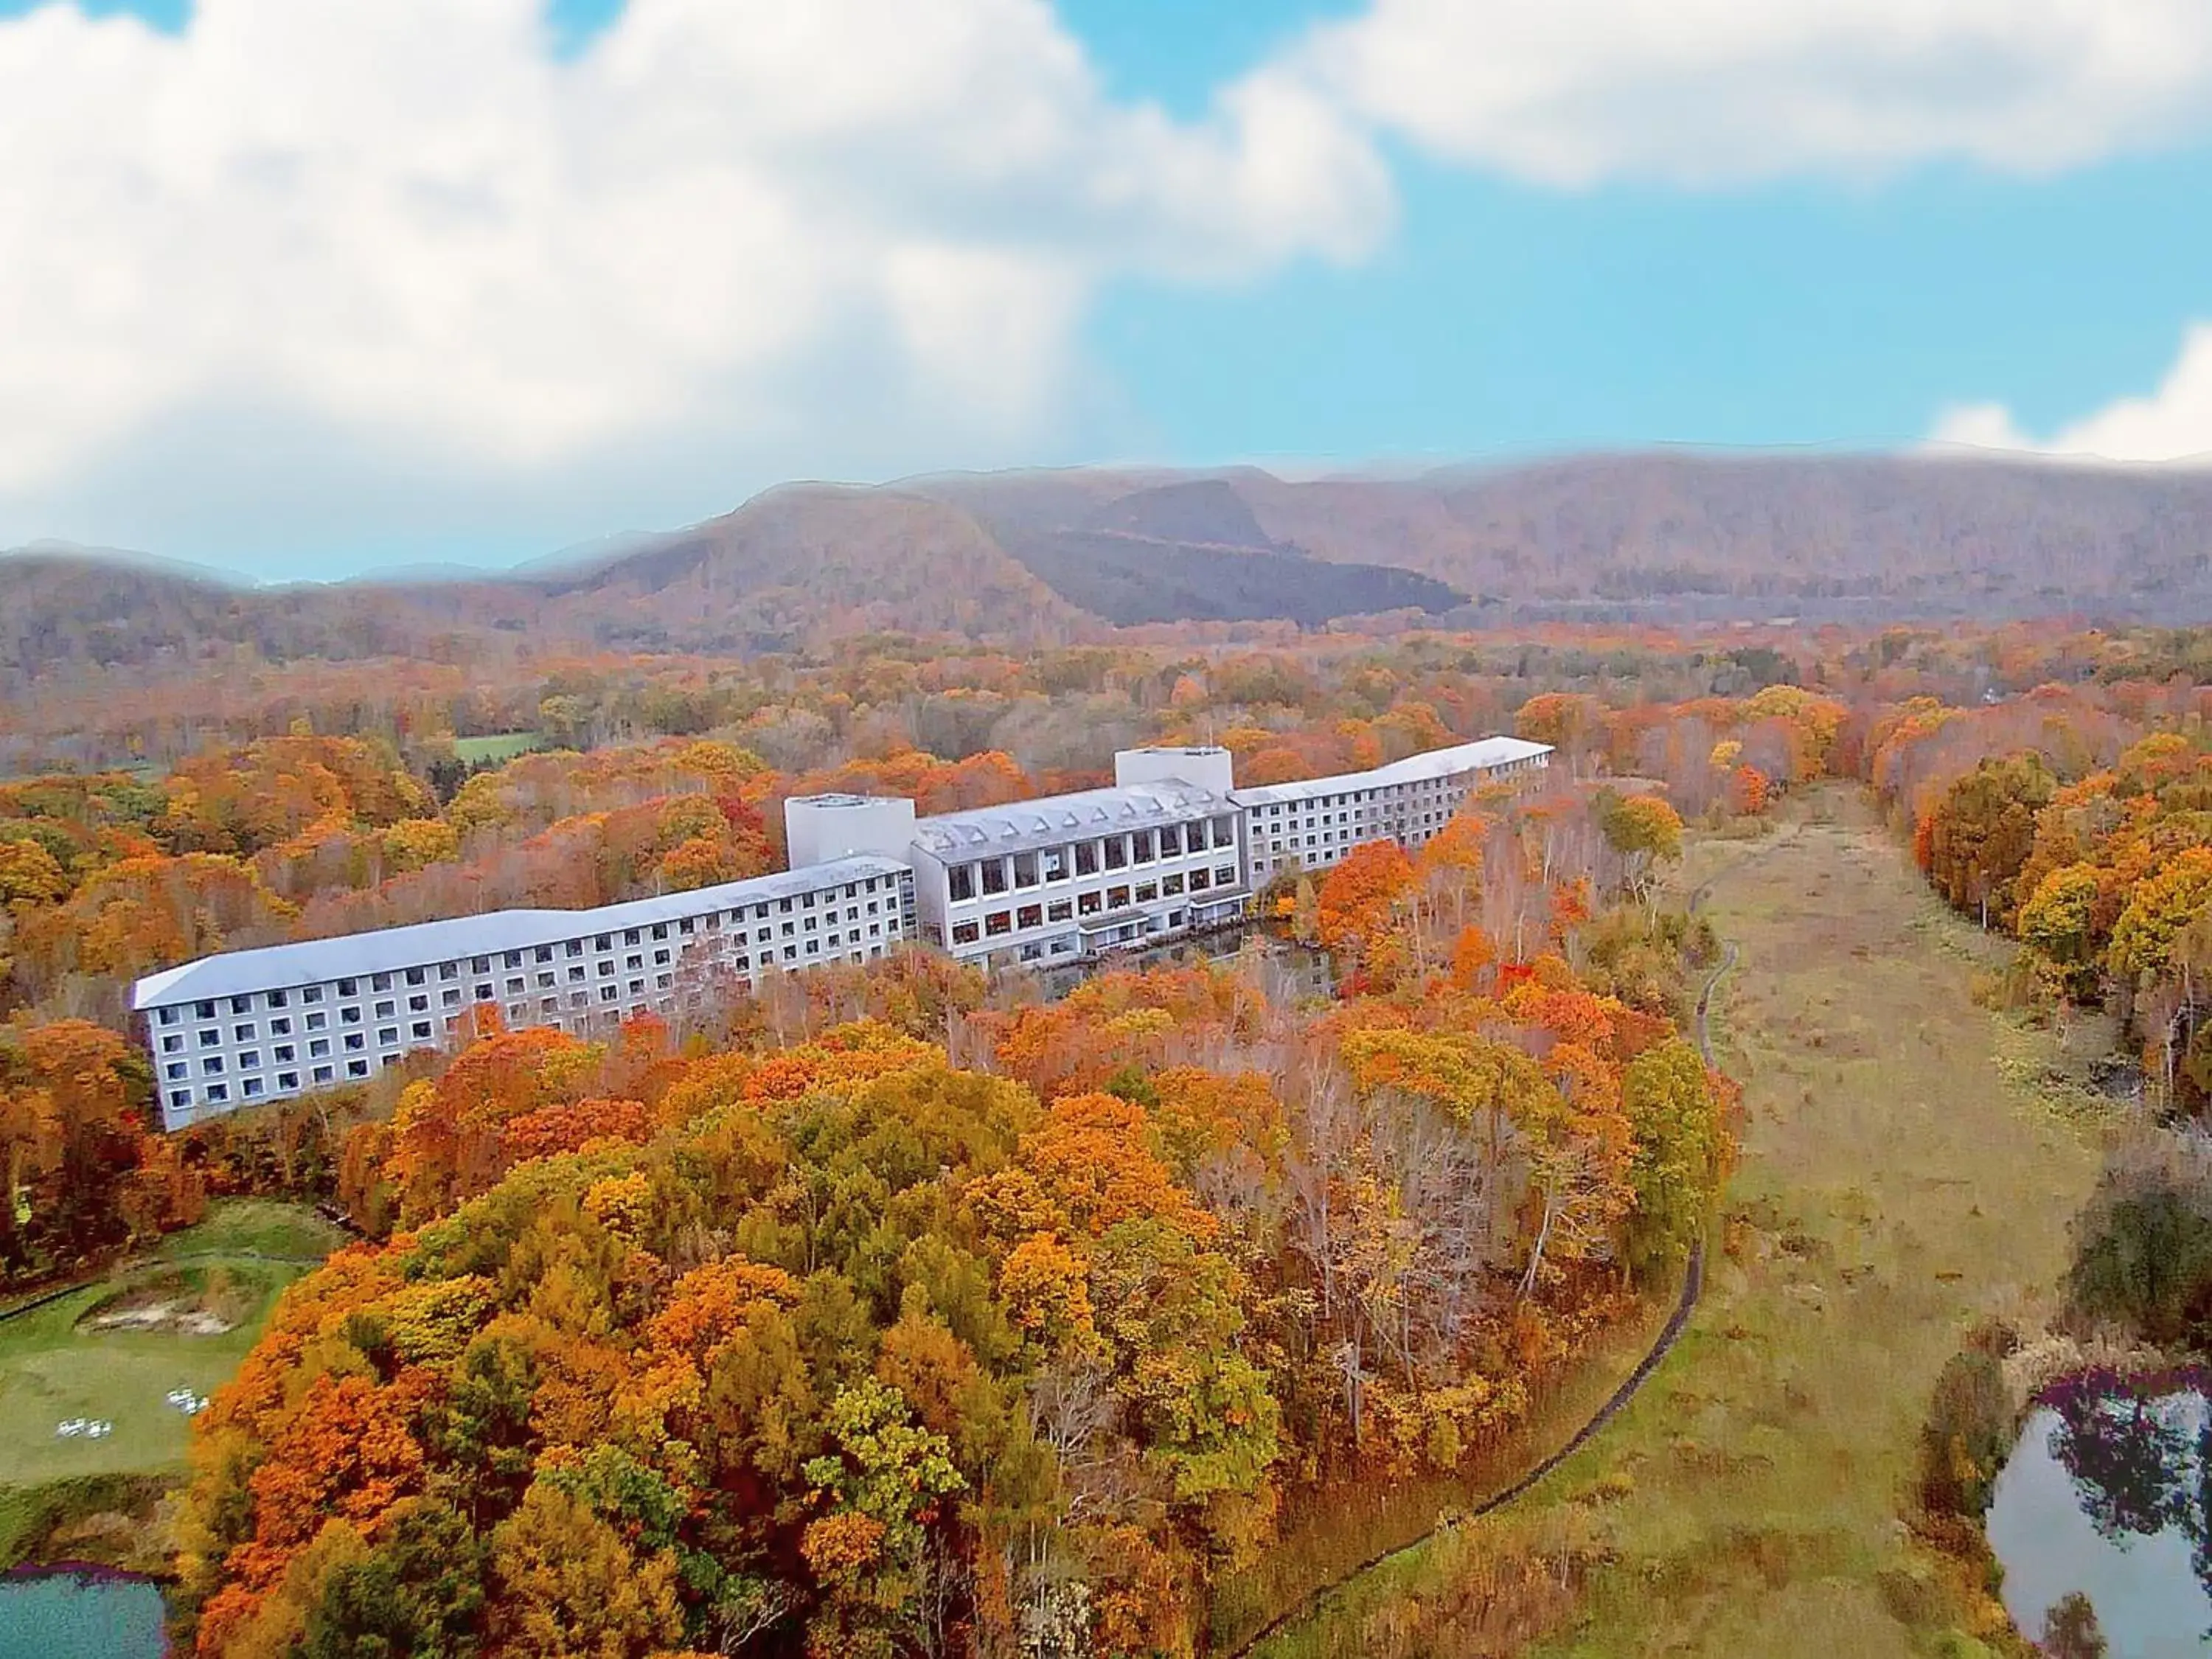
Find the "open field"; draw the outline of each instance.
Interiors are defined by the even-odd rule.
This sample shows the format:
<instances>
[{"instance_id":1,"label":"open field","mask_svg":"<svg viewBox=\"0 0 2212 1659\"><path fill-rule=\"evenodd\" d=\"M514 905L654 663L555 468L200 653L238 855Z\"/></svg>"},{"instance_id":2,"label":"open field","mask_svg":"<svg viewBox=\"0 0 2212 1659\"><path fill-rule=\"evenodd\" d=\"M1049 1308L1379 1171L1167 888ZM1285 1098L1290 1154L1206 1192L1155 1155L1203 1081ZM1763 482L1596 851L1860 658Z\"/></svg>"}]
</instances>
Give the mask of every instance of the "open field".
<instances>
[{"instance_id":1,"label":"open field","mask_svg":"<svg viewBox=\"0 0 2212 1659\"><path fill-rule=\"evenodd\" d=\"M509 761L522 754L546 746L544 737L538 732L514 732L476 737L457 738L453 741L456 757L465 764L473 765L488 763L495 764Z\"/></svg>"},{"instance_id":2,"label":"open field","mask_svg":"<svg viewBox=\"0 0 2212 1659\"><path fill-rule=\"evenodd\" d=\"M183 1388L204 1396L229 1377L257 1336L276 1293L342 1240L337 1231L303 1209L259 1200L216 1204L201 1224L170 1237L156 1256L0 1323L0 1565L15 1559L18 1535L43 1504L37 1489L97 1477L157 1474L182 1468L190 1418L164 1396ZM59 1436L56 1425L76 1418L110 1423L112 1431L98 1437ZM144 1329L122 1322L130 1310L149 1316ZM93 1323L104 1315L118 1322L107 1329Z\"/></svg>"},{"instance_id":3,"label":"open field","mask_svg":"<svg viewBox=\"0 0 2212 1659\"><path fill-rule=\"evenodd\" d=\"M1715 1011L1714 1034L1724 1065L1746 1084L1745 1150L1701 1307L1683 1340L1636 1401L1543 1487L1510 1510L1347 1588L1315 1621L1260 1650L1272 1656L1539 1651L1560 1655L1932 1654L1964 1607L1903 1528L1914 1445L1936 1373L1972 1316L2039 1295L2064 1270L2068 1225L2094 1178L2100 1108L2062 1079L2073 1067L2056 1041L1974 1006L1968 983L2004 952L1929 899L1908 861L1856 799L1838 789L1792 806L1792 826L1762 842L1705 842L1692 849L1683 884L1712 879L1706 911L1741 955Z\"/></svg>"}]
</instances>

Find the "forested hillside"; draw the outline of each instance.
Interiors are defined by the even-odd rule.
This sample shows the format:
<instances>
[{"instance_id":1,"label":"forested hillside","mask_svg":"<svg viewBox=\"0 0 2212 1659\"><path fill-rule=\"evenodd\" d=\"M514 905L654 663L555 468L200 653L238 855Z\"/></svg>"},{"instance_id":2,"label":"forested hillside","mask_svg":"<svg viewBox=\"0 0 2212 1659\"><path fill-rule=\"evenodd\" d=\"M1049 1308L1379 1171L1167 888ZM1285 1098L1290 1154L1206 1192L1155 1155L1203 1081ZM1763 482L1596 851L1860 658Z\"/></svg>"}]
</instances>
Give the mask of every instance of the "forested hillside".
<instances>
[{"instance_id":1,"label":"forested hillside","mask_svg":"<svg viewBox=\"0 0 2212 1659\"><path fill-rule=\"evenodd\" d=\"M758 653L813 649L855 633L888 629L1029 648L1110 638L1117 627L1317 626L1370 613L1428 613L1462 622L1796 620L1852 623L2080 614L2100 620L2184 622L2212 617L2212 477L2193 473L1875 457L1741 458L1685 454L1594 458L1498 471L1447 470L1413 478L1285 481L1250 468L1201 475L1102 471L946 476L878 487L783 486L689 531L619 542L611 556L581 568L529 568L484 580L413 580L255 589L162 567L47 551L0 559L0 690L173 678L250 663L390 657L477 661L556 651Z\"/></svg>"}]
</instances>

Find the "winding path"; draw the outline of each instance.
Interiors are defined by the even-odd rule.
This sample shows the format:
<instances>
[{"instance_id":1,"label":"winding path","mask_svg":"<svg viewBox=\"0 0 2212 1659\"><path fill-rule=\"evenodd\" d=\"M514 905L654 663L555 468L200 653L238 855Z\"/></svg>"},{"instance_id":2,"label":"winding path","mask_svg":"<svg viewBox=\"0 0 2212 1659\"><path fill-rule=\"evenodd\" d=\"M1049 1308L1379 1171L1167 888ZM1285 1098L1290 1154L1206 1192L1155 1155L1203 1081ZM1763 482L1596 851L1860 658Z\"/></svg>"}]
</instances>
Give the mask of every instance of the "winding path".
<instances>
[{"instance_id":1,"label":"winding path","mask_svg":"<svg viewBox=\"0 0 2212 1659\"><path fill-rule=\"evenodd\" d=\"M1243 1659L1284 1631L1310 1618L1326 1601L1360 1577L1405 1558L1425 1546L1442 1528L1494 1512L1523 1496L1571 1456L1632 1400L1674 1346L1698 1304L1703 1292L1705 1242L1702 1236L1692 1243L1677 1303L1650 1348L1623 1382L1566 1442L1509 1485L1447 1521L1441 1521L1408 1542L1376 1554L1310 1593L1240 1644L1225 1650L1227 1659ZM1710 1008L1714 991L1737 963L1738 947L1731 940L1700 992L1695 1012L1695 1041L1708 1066L1714 1064L1710 1034ZM1711 878L1691 893L1688 908L1694 914L1711 884Z\"/></svg>"}]
</instances>

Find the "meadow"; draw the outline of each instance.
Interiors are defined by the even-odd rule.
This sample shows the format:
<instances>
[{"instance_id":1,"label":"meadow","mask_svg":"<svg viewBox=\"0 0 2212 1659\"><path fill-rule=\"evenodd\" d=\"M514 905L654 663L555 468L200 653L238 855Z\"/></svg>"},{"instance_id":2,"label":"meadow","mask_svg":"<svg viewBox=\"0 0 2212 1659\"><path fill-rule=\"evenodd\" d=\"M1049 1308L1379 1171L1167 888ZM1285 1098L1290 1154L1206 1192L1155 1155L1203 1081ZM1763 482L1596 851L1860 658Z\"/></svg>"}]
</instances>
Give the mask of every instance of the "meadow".
<instances>
[{"instance_id":1,"label":"meadow","mask_svg":"<svg viewBox=\"0 0 2212 1659\"><path fill-rule=\"evenodd\" d=\"M125 1554L141 1553L148 1540L125 1537L121 1525L87 1525L91 1517L143 1511L184 1468L191 1414L167 1397L173 1392L205 1397L230 1376L256 1339L277 1293L342 1241L343 1235L303 1207L255 1199L217 1202L200 1224L168 1237L158 1250L57 1298L0 1317L0 1568L46 1555L58 1544L73 1558L109 1559L102 1537ZM111 1425L106 1433L61 1435L58 1426L73 1422Z\"/></svg>"},{"instance_id":2,"label":"meadow","mask_svg":"<svg viewBox=\"0 0 2212 1659\"><path fill-rule=\"evenodd\" d=\"M1851 791L1834 787L1790 805L1777 833L1759 842L1706 841L1691 848L1680 881L1709 884L1706 910L1741 956L1713 1013L1717 1059L1746 1085L1744 1143L1699 1310L1680 1344L1627 1410L1534 1493L1494 1517L1455 1528L1327 1600L1316 1619L1255 1650L1273 1659L1533 1652L1549 1655L1973 1652L1990 1608L1912 1539L1906 1524L1916 1441L1936 1374L1974 1317L2045 1298L2068 1261L2068 1221L2091 1188L2105 1108L2077 1081L2105 1035L2083 1028L2069 1043L1976 1005L1970 986L2000 968L2011 947L1942 909L1893 839Z\"/></svg>"}]
</instances>

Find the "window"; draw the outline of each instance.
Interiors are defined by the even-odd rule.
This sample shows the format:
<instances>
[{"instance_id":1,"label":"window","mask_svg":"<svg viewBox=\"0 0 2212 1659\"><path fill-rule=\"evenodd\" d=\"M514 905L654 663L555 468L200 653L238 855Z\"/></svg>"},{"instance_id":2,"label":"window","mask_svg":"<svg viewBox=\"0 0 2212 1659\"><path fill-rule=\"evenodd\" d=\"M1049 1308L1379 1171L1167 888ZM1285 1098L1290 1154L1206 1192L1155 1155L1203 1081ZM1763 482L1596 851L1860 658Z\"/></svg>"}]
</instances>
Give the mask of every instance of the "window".
<instances>
[{"instance_id":1,"label":"window","mask_svg":"<svg viewBox=\"0 0 2212 1659\"><path fill-rule=\"evenodd\" d=\"M319 986L308 986L301 992L302 1003L313 1004L320 1002L323 999L323 988Z\"/></svg>"},{"instance_id":2,"label":"window","mask_svg":"<svg viewBox=\"0 0 2212 1659\"><path fill-rule=\"evenodd\" d=\"M1182 873L1172 873L1164 877L1160 884L1163 893L1168 896L1178 895L1184 890L1185 878Z\"/></svg>"},{"instance_id":3,"label":"window","mask_svg":"<svg viewBox=\"0 0 2212 1659\"><path fill-rule=\"evenodd\" d=\"M972 944L978 940L980 931L978 924L971 920L955 924L951 929L951 938L954 944Z\"/></svg>"},{"instance_id":4,"label":"window","mask_svg":"<svg viewBox=\"0 0 2212 1659\"><path fill-rule=\"evenodd\" d=\"M495 996L495 987L489 981L480 981L474 988L474 1000L477 1001L491 1001Z\"/></svg>"},{"instance_id":5,"label":"window","mask_svg":"<svg viewBox=\"0 0 2212 1659\"><path fill-rule=\"evenodd\" d=\"M392 976L389 972L378 972L372 976L371 986L373 991L379 992L389 990L392 987Z\"/></svg>"},{"instance_id":6,"label":"window","mask_svg":"<svg viewBox=\"0 0 2212 1659\"><path fill-rule=\"evenodd\" d=\"M1016 926L1024 929L1037 927L1042 924L1042 906L1030 905L1018 908Z\"/></svg>"},{"instance_id":7,"label":"window","mask_svg":"<svg viewBox=\"0 0 2212 1659\"><path fill-rule=\"evenodd\" d=\"M263 1081L258 1078L250 1078L243 1080L242 1091L247 1097L259 1096L263 1091Z\"/></svg>"},{"instance_id":8,"label":"window","mask_svg":"<svg viewBox=\"0 0 2212 1659\"><path fill-rule=\"evenodd\" d=\"M1108 908L1116 909L1127 907L1130 902L1130 889L1127 886L1115 886L1107 890L1105 898Z\"/></svg>"},{"instance_id":9,"label":"window","mask_svg":"<svg viewBox=\"0 0 2212 1659\"><path fill-rule=\"evenodd\" d=\"M1158 883L1146 882L1137 885L1134 891L1134 899L1140 903L1153 901L1158 897Z\"/></svg>"},{"instance_id":10,"label":"window","mask_svg":"<svg viewBox=\"0 0 2212 1659\"><path fill-rule=\"evenodd\" d=\"M173 1034L162 1037L162 1048L164 1053L176 1053L183 1048L183 1036L179 1034Z\"/></svg>"},{"instance_id":11,"label":"window","mask_svg":"<svg viewBox=\"0 0 2212 1659\"><path fill-rule=\"evenodd\" d=\"M266 1005L271 1008L281 1008L287 1006L288 995L286 990L276 989L266 993Z\"/></svg>"},{"instance_id":12,"label":"window","mask_svg":"<svg viewBox=\"0 0 2212 1659\"><path fill-rule=\"evenodd\" d=\"M1096 890L1082 892L1078 896L1077 907L1079 915L1088 915L1098 914L1102 908L1101 894Z\"/></svg>"},{"instance_id":13,"label":"window","mask_svg":"<svg viewBox=\"0 0 2212 1659\"><path fill-rule=\"evenodd\" d=\"M1162 827L1158 832L1160 857L1166 858L1178 856L1182 849L1181 826L1173 824Z\"/></svg>"},{"instance_id":14,"label":"window","mask_svg":"<svg viewBox=\"0 0 2212 1659\"><path fill-rule=\"evenodd\" d=\"M438 971L440 981L449 981L456 979L459 975L459 963L455 962L448 962L440 964Z\"/></svg>"},{"instance_id":15,"label":"window","mask_svg":"<svg viewBox=\"0 0 2212 1659\"><path fill-rule=\"evenodd\" d=\"M1153 860L1155 843L1153 833L1150 830L1139 830L1133 833L1131 838L1133 863L1148 863Z\"/></svg>"},{"instance_id":16,"label":"window","mask_svg":"<svg viewBox=\"0 0 2212 1659\"><path fill-rule=\"evenodd\" d=\"M378 1041L380 1047L396 1047L399 1040L398 1027L380 1027L378 1033Z\"/></svg>"},{"instance_id":17,"label":"window","mask_svg":"<svg viewBox=\"0 0 2212 1659\"><path fill-rule=\"evenodd\" d=\"M213 1000L203 1000L195 1005L195 1018L203 1020L214 1018L216 1015L216 1007Z\"/></svg>"},{"instance_id":18,"label":"window","mask_svg":"<svg viewBox=\"0 0 2212 1659\"><path fill-rule=\"evenodd\" d=\"M165 1074L170 1080L184 1080L189 1077L189 1064L185 1061L178 1061L168 1064L165 1069Z\"/></svg>"},{"instance_id":19,"label":"window","mask_svg":"<svg viewBox=\"0 0 2212 1659\"><path fill-rule=\"evenodd\" d=\"M422 967L412 967L404 970L404 983L410 987L421 987L426 982L426 969Z\"/></svg>"},{"instance_id":20,"label":"window","mask_svg":"<svg viewBox=\"0 0 2212 1659\"><path fill-rule=\"evenodd\" d=\"M526 986L524 978L519 975L509 976L505 982L505 989L507 994L512 995L520 994L525 991Z\"/></svg>"},{"instance_id":21,"label":"window","mask_svg":"<svg viewBox=\"0 0 2212 1659\"><path fill-rule=\"evenodd\" d=\"M358 1031L350 1031L344 1035L344 1048L350 1052L358 1052L364 1048L366 1041L364 1033Z\"/></svg>"},{"instance_id":22,"label":"window","mask_svg":"<svg viewBox=\"0 0 2212 1659\"><path fill-rule=\"evenodd\" d=\"M276 1044L272 1050L273 1059L279 1063L291 1062L295 1057L295 1049L292 1044Z\"/></svg>"},{"instance_id":23,"label":"window","mask_svg":"<svg viewBox=\"0 0 2212 1659\"><path fill-rule=\"evenodd\" d=\"M1188 880L1188 888L1194 892L1206 889L1209 884L1208 873L1203 870L1194 870L1189 872Z\"/></svg>"},{"instance_id":24,"label":"window","mask_svg":"<svg viewBox=\"0 0 2212 1659\"><path fill-rule=\"evenodd\" d=\"M1066 879L1069 870L1068 849L1065 848L1052 848L1045 850L1041 855L1044 881L1055 882Z\"/></svg>"},{"instance_id":25,"label":"window","mask_svg":"<svg viewBox=\"0 0 2212 1659\"><path fill-rule=\"evenodd\" d=\"M204 1097L210 1103L219 1103L227 1102L228 1097L227 1085L220 1084L215 1084L205 1086Z\"/></svg>"},{"instance_id":26,"label":"window","mask_svg":"<svg viewBox=\"0 0 2212 1659\"><path fill-rule=\"evenodd\" d=\"M1060 900L1053 902L1047 907L1047 916L1048 921L1057 922L1066 921L1071 919L1073 912L1072 901Z\"/></svg>"},{"instance_id":27,"label":"window","mask_svg":"<svg viewBox=\"0 0 2212 1659\"><path fill-rule=\"evenodd\" d=\"M260 1057L258 1050L242 1050L238 1056L238 1062L242 1069L258 1069L260 1066Z\"/></svg>"},{"instance_id":28,"label":"window","mask_svg":"<svg viewBox=\"0 0 2212 1659\"><path fill-rule=\"evenodd\" d=\"M377 1018L382 1019L392 1018L396 1012L395 1003L391 999L379 1000L374 1005L374 1014Z\"/></svg>"},{"instance_id":29,"label":"window","mask_svg":"<svg viewBox=\"0 0 2212 1659\"><path fill-rule=\"evenodd\" d=\"M539 971L533 976L536 986L541 989L551 988L556 983L556 975L552 970Z\"/></svg>"},{"instance_id":30,"label":"window","mask_svg":"<svg viewBox=\"0 0 2212 1659\"><path fill-rule=\"evenodd\" d=\"M159 1008L157 1013L159 1023L164 1024L173 1024L177 1023L179 1018L179 1009L173 1006L166 1006Z\"/></svg>"},{"instance_id":31,"label":"window","mask_svg":"<svg viewBox=\"0 0 2212 1659\"><path fill-rule=\"evenodd\" d=\"M234 1014L240 1014L250 1012L252 1006L252 996L249 994L234 995L230 999L230 1011Z\"/></svg>"},{"instance_id":32,"label":"window","mask_svg":"<svg viewBox=\"0 0 2212 1659\"><path fill-rule=\"evenodd\" d=\"M214 1028L201 1029L198 1035L198 1046L204 1048L219 1046L221 1042L220 1030Z\"/></svg>"},{"instance_id":33,"label":"window","mask_svg":"<svg viewBox=\"0 0 2212 1659\"><path fill-rule=\"evenodd\" d=\"M987 935L994 937L1001 936L1010 933L1012 930L1012 917L1010 912L1002 910L988 914L985 920L985 931Z\"/></svg>"},{"instance_id":34,"label":"window","mask_svg":"<svg viewBox=\"0 0 2212 1659\"><path fill-rule=\"evenodd\" d=\"M432 1032L430 1023L425 1020L413 1022L410 1028L410 1037L420 1040L426 1040L431 1037Z\"/></svg>"},{"instance_id":35,"label":"window","mask_svg":"<svg viewBox=\"0 0 2212 1659\"><path fill-rule=\"evenodd\" d=\"M224 1060L221 1055L212 1055L203 1058L203 1073L210 1075L221 1074L225 1069Z\"/></svg>"},{"instance_id":36,"label":"window","mask_svg":"<svg viewBox=\"0 0 2212 1659\"><path fill-rule=\"evenodd\" d=\"M1212 819L1212 845L1217 848L1231 848L1235 844L1235 829L1233 820L1226 816ZM1194 844L1193 850L1197 850Z\"/></svg>"},{"instance_id":37,"label":"window","mask_svg":"<svg viewBox=\"0 0 2212 1659\"><path fill-rule=\"evenodd\" d=\"M458 1007L462 995L458 986L446 988L441 994L441 1003L446 1008Z\"/></svg>"},{"instance_id":38,"label":"window","mask_svg":"<svg viewBox=\"0 0 2212 1659\"><path fill-rule=\"evenodd\" d=\"M1092 842L1078 842L1073 848L1075 868L1079 876L1095 875L1100 868L1098 843Z\"/></svg>"},{"instance_id":39,"label":"window","mask_svg":"<svg viewBox=\"0 0 2212 1659\"><path fill-rule=\"evenodd\" d=\"M333 1081L334 1074L333 1067L327 1065L313 1066L311 1073L312 1080L318 1084L328 1084Z\"/></svg>"},{"instance_id":40,"label":"window","mask_svg":"<svg viewBox=\"0 0 2212 1659\"><path fill-rule=\"evenodd\" d=\"M326 1038L315 1038L309 1042L309 1052L311 1058L326 1056L331 1053L330 1039Z\"/></svg>"},{"instance_id":41,"label":"window","mask_svg":"<svg viewBox=\"0 0 2212 1659\"><path fill-rule=\"evenodd\" d=\"M280 1017L270 1019L268 1023L269 1030L272 1036L289 1036L292 1030L289 1017Z\"/></svg>"},{"instance_id":42,"label":"window","mask_svg":"<svg viewBox=\"0 0 2212 1659\"><path fill-rule=\"evenodd\" d=\"M347 1075L351 1078L366 1078L369 1073L369 1067L366 1060L354 1060L347 1062Z\"/></svg>"},{"instance_id":43,"label":"window","mask_svg":"<svg viewBox=\"0 0 2212 1659\"><path fill-rule=\"evenodd\" d=\"M1109 870L1124 868L1129 863L1127 837L1117 836L1107 839L1104 842L1104 866Z\"/></svg>"},{"instance_id":44,"label":"window","mask_svg":"<svg viewBox=\"0 0 2212 1659\"><path fill-rule=\"evenodd\" d=\"M1007 878L1005 860L994 858L981 864L981 890L986 895L1004 894L1007 890Z\"/></svg>"},{"instance_id":45,"label":"window","mask_svg":"<svg viewBox=\"0 0 2212 1659\"><path fill-rule=\"evenodd\" d=\"M1206 825L1205 821L1195 821L1185 826L1186 850L1194 853L1204 850L1206 846Z\"/></svg>"},{"instance_id":46,"label":"window","mask_svg":"<svg viewBox=\"0 0 2212 1659\"><path fill-rule=\"evenodd\" d=\"M1236 882L1236 872L1233 866L1216 867L1213 872L1213 883L1218 887L1232 887Z\"/></svg>"},{"instance_id":47,"label":"window","mask_svg":"<svg viewBox=\"0 0 2212 1659\"><path fill-rule=\"evenodd\" d=\"M1016 853L1013 858L1013 882L1016 888L1026 888L1036 886L1040 882L1039 866L1036 854L1033 852Z\"/></svg>"},{"instance_id":48,"label":"window","mask_svg":"<svg viewBox=\"0 0 2212 1659\"><path fill-rule=\"evenodd\" d=\"M278 1073L276 1079L276 1085L279 1089L288 1091L296 1091L300 1086L298 1073L295 1072L283 1072Z\"/></svg>"},{"instance_id":49,"label":"window","mask_svg":"<svg viewBox=\"0 0 2212 1659\"><path fill-rule=\"evenodd\" d=\"M582 955L584 947L582 939L565 940L563 946L563 953L566 957L574 958Z\"/></svg>"}]
</instances>

